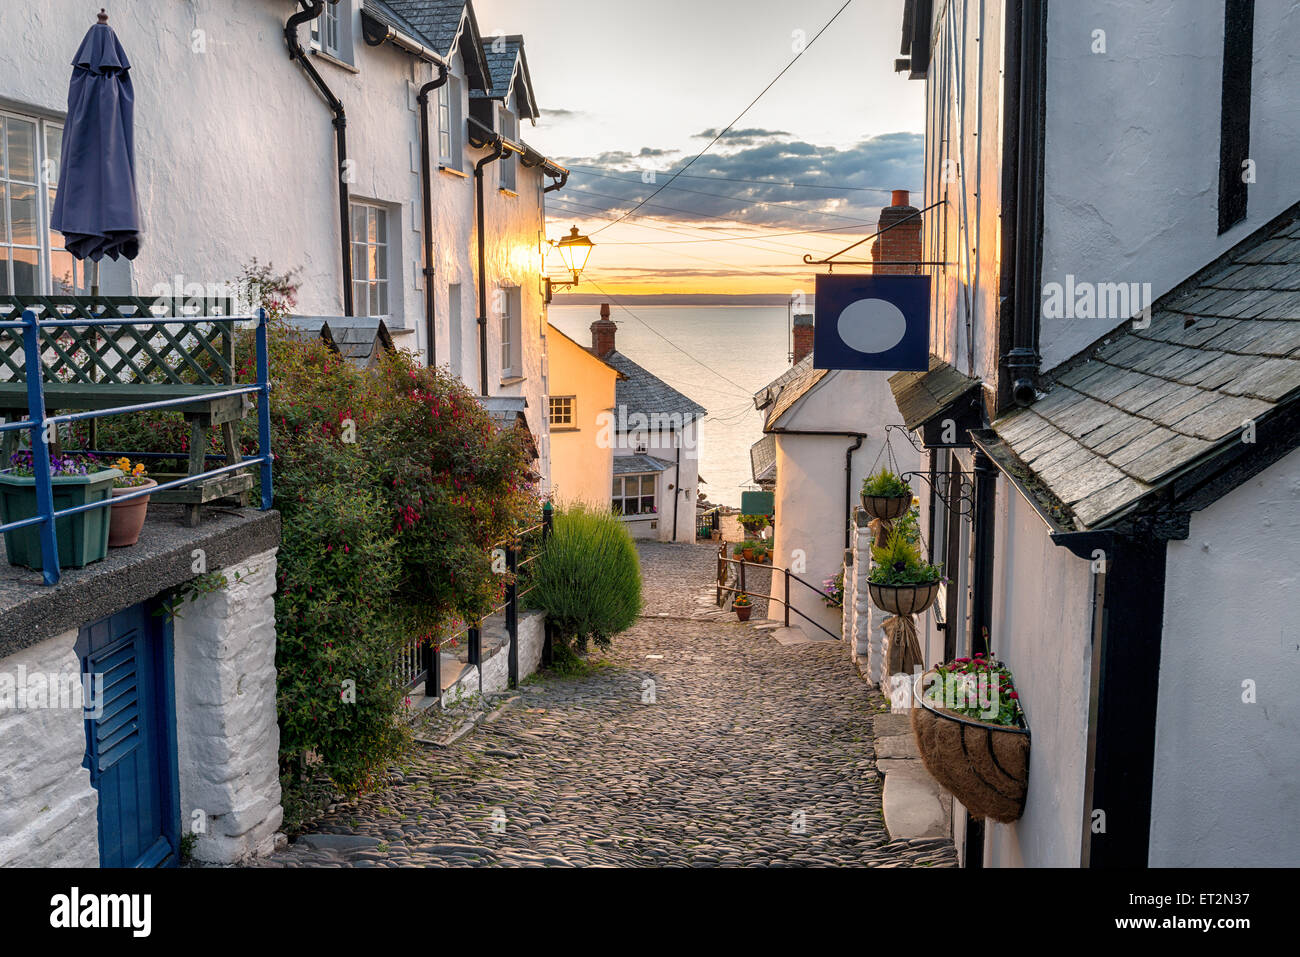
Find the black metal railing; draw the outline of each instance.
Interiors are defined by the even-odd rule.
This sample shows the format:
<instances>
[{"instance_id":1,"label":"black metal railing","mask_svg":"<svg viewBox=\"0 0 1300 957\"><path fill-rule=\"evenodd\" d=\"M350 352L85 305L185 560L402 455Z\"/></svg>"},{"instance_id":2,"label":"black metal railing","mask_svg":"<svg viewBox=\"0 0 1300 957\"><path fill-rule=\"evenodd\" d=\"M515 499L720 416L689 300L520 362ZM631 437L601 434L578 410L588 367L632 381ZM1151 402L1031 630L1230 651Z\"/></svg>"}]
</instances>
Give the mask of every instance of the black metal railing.
<instances>
[{"instance_id":1,"label":"black metal railing","mask_svg":"<svg viewBox=\"0 0 1300 957\"><path fill-rule=\"evenodd\" d=\"M466 638L467 664L479 668L480 691L482 687L482 623L484 619L504 612L509 640L508 653L508 679L510 688L517 687L519 676L519 604L535 587L530 573L553 529L553 511L549 502L543 508L541 522L518 531L510 538L494 544L489 551L489 559L507 576L504 602L486 611L478 621L463 623L440 641L422 637L413 639L400 651L397 663L398 673L406 688L413 691L423 685L425 696L440 699L442 691L441 647ZM550 623L546 627L542 661L550 663Z\"/></svg>"},{"instance_id":2,"label":"black metal railing","mask_svg":"<svg viewBox=\"0 0 1300 957\"><path fill-rule=\"evenodd\" d=\"M799 583L829 602L829 607L842 607L842 601L836 602L824 591L808 583L788 569L739 559L728 559L725 544L719 549L717 584L715 602L720 608L723 604L725 595L744 594L780 604L783 608L783 622L785 627L790 627L790 612L794 613L836 640L841 640L842 636L831 631L791 604L789 600L791 582ZM785 581L784 597L752 592L746 588L745 570L748 566L782 574ZM738 587L729 587L729 579L735 581ZM734 579L728 573L735 571Z\"/></svg>"}]
</instances>

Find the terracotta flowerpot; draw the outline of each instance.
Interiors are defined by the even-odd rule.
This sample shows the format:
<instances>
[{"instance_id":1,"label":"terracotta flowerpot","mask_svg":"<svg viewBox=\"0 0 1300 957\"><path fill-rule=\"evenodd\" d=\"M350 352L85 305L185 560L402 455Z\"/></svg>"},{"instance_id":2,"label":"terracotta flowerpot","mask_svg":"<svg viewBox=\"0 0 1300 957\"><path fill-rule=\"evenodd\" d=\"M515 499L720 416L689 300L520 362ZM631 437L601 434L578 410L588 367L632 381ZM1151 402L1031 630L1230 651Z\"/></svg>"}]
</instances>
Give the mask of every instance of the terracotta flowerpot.
<instances>
[{"instance_id":1,"label":"terracotta flowerpot","mask_svg":"<svg viewBox=\"0 0 1300 957\"><path fill-rule=\"evenodd\" d=\"M861 494L862 506L869 516L886 521L892 521L903 516L911 508L912 495L894 497L874 496Z\"/></svg>"},{"instance_id":2,"label":"terracotta flowerpot","mask_svg":"<svg viewBox=\"0 0 1300 957\"><path fill-rule=\"evenodd\" d=\"M868 582L869 595L876 606L891 615L917 615L927 610L937 598L940 581L933 582L893 586Z\"/></svg>"},{"instance_id":3,"label":"terracotta flowerpot","mask_svg":"<svg viewBox=\"0 0 1300 957\"><path fill-rule=\"evenodd\" d=\"M148 504L151 496L146 495L123 502L114 502L110 509L111 513L108 543L109 547L123 547L136 545L146 518ZM145 484L133 487L113 488L113 495L115 499L133 492L155 487L158 483L151 479Z\"/></svg>"},{"instance_id":4,"label":"terracotta flowerpot","mask_svg":"<svg viewBox=\"0 0 1300 957\"><path fill-rule=\"evenodd\" d=\"M934 779L964 805L973 816L988 818L1001 824L1020 819L1025 807L1030 750L1029 728L992 725L939 709L920 696L911 711L911 723L924 766Z\"/></svg>"},{"instance_id":5,"label":"terracotta flowerpot","mask_svg":"<svg viewBox=\"0 0 1300 957\"><path fill-rule=\"evenodd\" d=\"M739 621L744 622L749 621L752 611L752 605L748 606L739 606L733 605L733 609L737 615Z\"/></svg>"},{"instance_id":6,"label":"terracotta flowerpot","mask_svg":"<svg viewBox=\"0 0 1300 957\"><path fill-rule=\"evenodd\" d=\"M748 548L743 550L743 556L746 561L753 561L753 550Z\"/></svg>"}]
</instances>

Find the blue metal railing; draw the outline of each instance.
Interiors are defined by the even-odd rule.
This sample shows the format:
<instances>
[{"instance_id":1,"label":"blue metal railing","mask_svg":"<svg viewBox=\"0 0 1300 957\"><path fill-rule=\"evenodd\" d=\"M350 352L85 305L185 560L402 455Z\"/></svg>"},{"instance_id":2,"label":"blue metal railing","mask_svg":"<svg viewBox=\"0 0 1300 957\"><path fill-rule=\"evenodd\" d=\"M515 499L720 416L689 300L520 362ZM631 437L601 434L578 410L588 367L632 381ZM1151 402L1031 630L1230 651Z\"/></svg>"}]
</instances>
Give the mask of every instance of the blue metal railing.
<instances>
[{"instance_id":1,"label":"blue metal railing","mask_svg":"<svg viewBox=\"0 0 1300 957\"><path fill-rule=\"evenodd\" d=\"M21 321L0 321L0 329L21 329L23 338L25 369L38 371L26 373L28 417L22 421L0 424L0 432L29 430L31 434L32 462L38 514L33 517L0 525L0 533L39 525L44 584L55 585L61 579L55 520L193 483L254 466L259 467L263 511L272 507L272 466L269 369L267 334L268 315L262 308L253 316L219 317L229 323L256 321L256 362L257 384L156 401L50 417L46 417L45 390L39 331L50 328L145 325L157 325L158 317L73 320L64 317L40 322L32 309L26 309ZM116 415L170 408L248 394L258 394L258 455L226 466L100 501L54 510L49 434L60 424ZM180 325L214 321L213 317L170 317L165 322Z\"/></svg>"}]
</instances>

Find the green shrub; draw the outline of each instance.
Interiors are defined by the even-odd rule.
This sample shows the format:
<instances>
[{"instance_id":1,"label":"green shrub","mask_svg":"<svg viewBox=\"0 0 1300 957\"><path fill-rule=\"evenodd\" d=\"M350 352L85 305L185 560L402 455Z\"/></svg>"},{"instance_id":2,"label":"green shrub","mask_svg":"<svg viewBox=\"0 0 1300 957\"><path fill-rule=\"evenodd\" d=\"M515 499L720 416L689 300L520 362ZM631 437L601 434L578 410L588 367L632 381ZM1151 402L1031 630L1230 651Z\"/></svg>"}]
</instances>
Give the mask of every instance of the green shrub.
<instances>
[{"instance_id":1,"label":"green shrub","mask_svg":"<svg viewBox=\"0 0 1300 957\"><path fill-rule=\"evenodd\" d=\"M924 561L917 544L910 542L902 530L894 529L884 546L872 545L871 552L874 564L869 576L870 581L877 584L893 586L933 582L941 579L941 567Z\"/></svg>"},{"instance_id":2,"label":"green shrub","mask_svg":"<svg viewBox=\"0 0 1300 957\"><path fill-rule=\"evenodd\" d=\"M545 610L558 638L572 643L579 652L586 650L589 640L606 649L614 635L632 626L642 610L641 575L635 544L621 521L611 513L577 506L555 514L553 532L536 562L534 590L528 595L529 606Z\"/></svg>"}]
</instances>

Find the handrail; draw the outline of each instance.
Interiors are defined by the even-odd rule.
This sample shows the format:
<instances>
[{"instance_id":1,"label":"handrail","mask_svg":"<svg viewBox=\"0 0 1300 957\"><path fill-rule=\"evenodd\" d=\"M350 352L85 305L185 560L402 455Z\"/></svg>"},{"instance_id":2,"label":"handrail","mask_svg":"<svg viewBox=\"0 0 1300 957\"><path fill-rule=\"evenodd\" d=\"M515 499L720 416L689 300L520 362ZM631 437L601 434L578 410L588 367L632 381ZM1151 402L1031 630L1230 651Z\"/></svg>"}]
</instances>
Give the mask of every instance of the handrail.
<instances>
[{"instance_id":1,"label":"handrail","mask_svg":"<svg viewBox=\"0 0 1300 957\"><path fill-rule=\"evenodd\" d=\"M788 602L789 589L788 585L790 578L799 581L825 598L830 597L803 580L789 570L776 566L726 558L726 544L720 548L718 558L720 563L745 567L761 568L783 573L787 579L786 598L755 593L744 588L730 588L725 583L725 575L721 574L721 567L716 592L716 604L722 605L722 593L744 594L779 603L785 609L784 622L785 627L790 627L789 613L792 611L836 640L842 640L842 635L837 635ZM830 607L844 607L841 600ZM737 583L743 585L743 576L738 576Z\"/></svg>"},{"instance_id":2,"label":"handrail","mask_svg":"<svg viewBox=\"0 0 1300 957\"><path fill-rule=\"evenodd\" d=\"M56 528L57 519L103 508L165 489L177 488L220 475L256 466L260 470L262 510L270 510L273 502L269 363L267 335L268 317L266 309L258 309L255 315L215 317L231 324L256 321L256 384L212 392L58 416L47 416L40 336L40 329L138 325L193 325L214 321L214 317L204 316L85 319L69 318L38 320L35 310L26 308L21 321L0 320L0 329L22 329L25 367L38 373L25 375L28 401L27 419L0 425L0 432L30 430L37 516L0 525L0 533L39 525L43 581L48 587L58 583L61 575ZM166 408L249 394L258 394L258 455L239 462L100 501L56 510L53 501L53 477L47 433L52 425Z\"/></svg>"}]
</instances>

